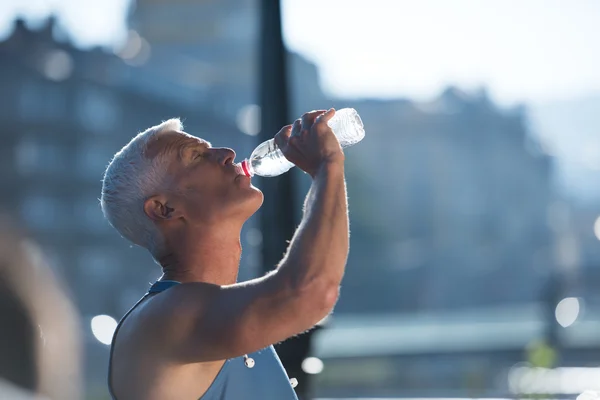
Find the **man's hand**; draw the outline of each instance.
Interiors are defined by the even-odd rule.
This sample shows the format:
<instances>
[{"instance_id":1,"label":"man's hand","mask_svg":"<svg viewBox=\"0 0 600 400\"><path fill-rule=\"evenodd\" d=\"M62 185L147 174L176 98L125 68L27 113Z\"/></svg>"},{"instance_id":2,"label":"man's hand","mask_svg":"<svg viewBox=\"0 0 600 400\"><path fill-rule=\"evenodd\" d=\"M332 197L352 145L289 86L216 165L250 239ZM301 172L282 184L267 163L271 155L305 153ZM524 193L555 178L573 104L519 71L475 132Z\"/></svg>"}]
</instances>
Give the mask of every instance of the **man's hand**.
<instances>
[{"instance_id":1,"label":"man's hand","mask_svg":"<svg viewBox=\"0 0 600 400\"><path fill-rule=\"evenodd\" d=\"M315 175L322 165L329 163L344 163L344 155L340 145L332 130L327 123L335 114L335 110L332 107L329 111L321 110L312 111L304 114L301 119L297 119L293 125L289 125L281 129L275 137L275 142L287 159L314 178Z\"/></svg>"}]
</instances>

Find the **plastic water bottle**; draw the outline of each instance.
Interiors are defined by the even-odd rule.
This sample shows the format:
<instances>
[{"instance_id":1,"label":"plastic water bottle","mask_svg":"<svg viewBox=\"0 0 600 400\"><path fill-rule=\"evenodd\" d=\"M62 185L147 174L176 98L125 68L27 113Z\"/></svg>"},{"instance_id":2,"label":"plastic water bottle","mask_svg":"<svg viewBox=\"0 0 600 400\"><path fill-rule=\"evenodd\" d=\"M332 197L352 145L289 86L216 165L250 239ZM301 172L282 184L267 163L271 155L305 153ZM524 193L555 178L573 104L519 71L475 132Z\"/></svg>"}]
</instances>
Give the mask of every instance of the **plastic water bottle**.
<instances>
[{"instance_id":1,"label":"plastic water bottle","mask_svg":"<svg viewBox=\"0 0 600 400\"><path fill-rule=\"evenodd\" d=\"M256 175L267 177L277 176L286 172L295 165L287 160L275 143L273 138L259 145L252 153L249 159L246 159L236 166L239 174L250 177ZM328 121L328 125L330 126L342 147L348 147L361 141L365 135L364 126L356 110L352 108L345 108L337 111L333 117Z\"/></svg>"}]
</instances>

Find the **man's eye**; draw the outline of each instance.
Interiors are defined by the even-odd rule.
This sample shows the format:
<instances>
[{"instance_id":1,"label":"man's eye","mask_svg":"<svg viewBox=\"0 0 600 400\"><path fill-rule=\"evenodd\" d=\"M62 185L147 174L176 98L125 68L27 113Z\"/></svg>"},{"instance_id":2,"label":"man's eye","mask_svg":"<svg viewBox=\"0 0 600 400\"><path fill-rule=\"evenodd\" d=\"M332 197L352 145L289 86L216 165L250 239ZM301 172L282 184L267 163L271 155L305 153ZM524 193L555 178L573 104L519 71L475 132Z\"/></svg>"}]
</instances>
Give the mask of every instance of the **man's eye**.
<instances>
[{"instance_id":1,"label":"man's eye","mask_svg":"<svg viewBox=\"0 0 600 400\"><path fill-rule=\"evenodd\" d=\"M203 155L202 153L198 152L197 151L194 155L194 159L197 159L202 157Z\"/></svg>"}]
</instances>

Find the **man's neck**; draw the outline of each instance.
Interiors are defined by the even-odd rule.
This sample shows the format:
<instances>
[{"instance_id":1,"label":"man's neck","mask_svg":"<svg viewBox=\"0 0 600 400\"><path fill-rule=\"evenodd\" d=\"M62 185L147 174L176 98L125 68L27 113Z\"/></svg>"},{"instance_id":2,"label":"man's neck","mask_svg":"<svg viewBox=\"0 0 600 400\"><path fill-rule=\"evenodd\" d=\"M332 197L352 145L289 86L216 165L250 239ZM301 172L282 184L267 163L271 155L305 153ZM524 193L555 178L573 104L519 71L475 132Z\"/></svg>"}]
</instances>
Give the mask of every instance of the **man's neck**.
<instances>
[{"instance_id":1,"label":"man's neck","mask_svg":"<svg viewBox=\"0 0 600 400\"><path fill-rule=\"evenodd\" d=\"M159 261L163 269L163 275L162 280L173 280L181 282L204 282L219 285L232 284L236 282L241 254L240 229L221 230L211 229L212 230L188 232L169 241L170 251L163 257Z\"/></svg>"}]
</instances>

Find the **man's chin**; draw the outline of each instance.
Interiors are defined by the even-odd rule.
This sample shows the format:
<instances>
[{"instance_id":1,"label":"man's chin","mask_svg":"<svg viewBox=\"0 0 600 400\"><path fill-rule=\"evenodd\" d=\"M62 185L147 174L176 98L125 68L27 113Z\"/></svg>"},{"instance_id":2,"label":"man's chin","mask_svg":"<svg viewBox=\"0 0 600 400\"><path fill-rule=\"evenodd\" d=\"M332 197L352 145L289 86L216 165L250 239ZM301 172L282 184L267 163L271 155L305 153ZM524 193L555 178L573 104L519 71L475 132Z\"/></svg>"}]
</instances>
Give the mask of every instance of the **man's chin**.
<instances>
[{"instance_id":1,"label":"man's chin","mask_svg":"<svg viewBox=\"0 0 600 400\"><path fill-rule=\"evenodd\" d=\"M255 189L256 197L256 202L255 209L253 213L257 211L262 205L264 201L264 195L260 189L256 188L253 189Z\"/></svg>"},{"instance_id":2,"label":"man's chin","mask_svg":"<svg viewBox=\"0 0 600 400\"><path fill-rule=\"evenodd\" d=\"M260 189L255 186L251 184L249 187L249 188L251 192L249 196L253 197L257 197L260 196L261 200L261 205L264 198L264 195Z\"/></svg>"},{"instance_id":3,"label":"man's chin","mask_svg":"<svg viewBox=\"0 0 600 400\"><path fill-rule=\"evenodd\" d=\"M253 186L250 188L252 189L243 200L243 211L247 218L249 218L259 210L262 205L264 201L264 196L261 190Z\"/></svg>"}]
</instances>

